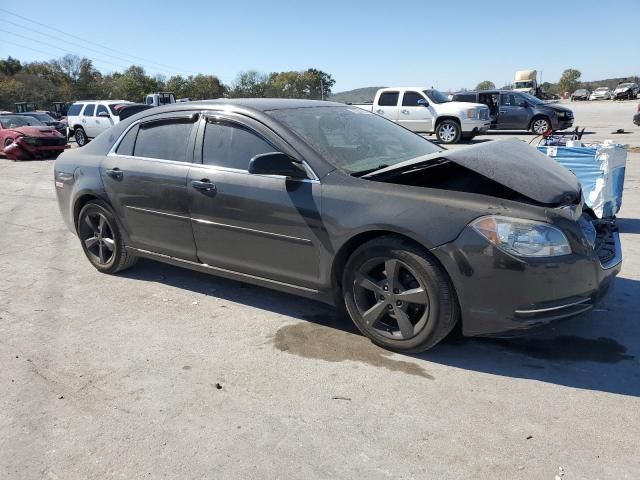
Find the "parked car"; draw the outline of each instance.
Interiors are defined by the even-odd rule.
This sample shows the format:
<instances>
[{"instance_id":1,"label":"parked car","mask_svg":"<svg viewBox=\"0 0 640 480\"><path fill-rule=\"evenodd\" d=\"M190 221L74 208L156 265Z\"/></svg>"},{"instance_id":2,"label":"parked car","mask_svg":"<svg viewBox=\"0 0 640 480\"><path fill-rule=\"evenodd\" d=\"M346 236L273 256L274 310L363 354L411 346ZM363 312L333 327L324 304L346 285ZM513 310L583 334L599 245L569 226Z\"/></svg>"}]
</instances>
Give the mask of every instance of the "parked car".
<instances>
[{"instance_id":1,"label":"parked car","mask_svg":"<svg viewBox=\"0 0 640 480\"><path fill-rule=\"evenodd\" d=\"M43 124L54 128L61 134L66 136L67 130L67 123L62 121L57 120L48 114L43 112L26 112L22 113L18 113L15 115L22 115L32 117L37 119Z\"/></svg>"},{"instance_id":2,"label":"parked car","mask_svg":"<svg viewBox=\"0 0 640 480\"><path fill-rule=\"evenodd\" d=\"M132 103L124 100L85 100L73 103L69 108L67 114L67 120L69 131L69 137L74 137L78 146L85 146L89 141L119 122L119 118L114 109L116 105Z\"/></svg>"},{"instance_id":3,"label":"parked car","mask_svg":"<svg viewBox=\"0 0 640 480\"><path fill-rule=\"evenodd\" d=\"M484 91L461 92L453 95L454 101L479 103L489 106L491 125L491 129L500 130L530 130L534 133L540 135L552 130L562 130L573 126L574 115L571 110L563 106L546 102L526 93L509 90L488 90Z\"/></svg>"},{"instance_id":4,"label":"parked car","mask_svg":"<svg viewBox=\"0 0 640 480\"><path fill-rule=\"evenodd\" d=\"M619 84L616 88L613 93L615 100L624 99L636 99L639 91L639 87L637 83L629 82L625 82Z\"/></svg>"},{"instance_id":5,"label":"parked car","mask_svg":"<svg viewBox=\"0 0 640 480\"><path fill-rule=\"evenodd\" d=\"M571 172L519 140L494 141L447 151L404 128L370 112L340 103L266 98L190 102L149 109L123 121L83 148L70 150L57 158L54 175L59 208L69 229L77 235L89 262L100 272L112 274L132 266L139 256L297 294L344 307L361 332L383 347L404 352L420 352L437 344L459 321L464 335L503 334L538 326L591 309L621 268L621 252L617 231L607 223L598 223L584 205L579 182Z\"/></svg>"},{"instance_id":6,"label":"parked car","mask_svg":"<svg viewBox=\"0 0 640 480\"><path fill-rule=\"evenodd\" d=\"M592 100L609 100L613 98L613 94L609 87L597 87L591 94L589 99Z\"/></svg>"},{"instance_id":7,"label":"parked car","mask_svg":"<svg viewBox=\"0 0 640 480\"><path fill-rule=\"evenodd\" d=\"M386 88L378 90L372 104L354 104L352 105L377 114L397 123L414 132L427 133L434 133L439 141L446 144L456 143L462 138L469 139L488 130L490 124L488 109L483 105L470 105L466 103L453 102L445 95L439 91L422 87L399 88Z\"/></svg>"},{"instance_id":8,"label":"parked car","mask_svg":"<svg viewBox=\"0 0 640 480\"><path fill-rule=\"evenodd\" d=\"M640 103L638 106L637 113L634 115L633 120L634 124L640 126Z\"/></svg>"},{"instance_id":9,"label":"parked car","mask_svg":"<svg viewBox=\"0 0 640 480\"><path fill-rule=\"evenodd\" d=\"M34 117L12 114L8 115L0 115L0 146L4 157L14 160L28 160L36 158L56 158L67 146L66 137L58 132L52 127L45 125Z\"/></svg>"},{"instance_id":10,"label":"parked car","mask_svg":"<svg viewBox=\"0 0 640 480\"><path fill-rule=\"evenodd\" d=\"M589 90L585 89L577 89L571 96L571 101L586 100L584 101L589 100L590 94Z\"/></svg>"},{"instance_id":11,"label":"parked car","mask_svg":"<svg viewBox=\"0 0 640 480\"><path fill-rule=\"evenodd\" d=\"M156 92L146 95L144 104L151 106L160 106L165 105L172 104L176 103L176 99L174 93L170 92Z\"/></svg>"}]
</instances>

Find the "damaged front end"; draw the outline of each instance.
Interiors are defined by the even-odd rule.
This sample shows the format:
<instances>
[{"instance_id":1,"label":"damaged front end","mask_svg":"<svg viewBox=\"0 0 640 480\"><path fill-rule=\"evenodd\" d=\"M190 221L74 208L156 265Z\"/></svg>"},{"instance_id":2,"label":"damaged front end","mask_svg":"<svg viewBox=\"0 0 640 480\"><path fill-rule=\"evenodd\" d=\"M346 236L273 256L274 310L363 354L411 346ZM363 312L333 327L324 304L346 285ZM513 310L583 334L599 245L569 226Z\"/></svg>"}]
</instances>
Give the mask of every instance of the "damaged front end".
<instances>
[{"instance_id":1,"label":"damaged front end","mask_svg":"<svg viewBox=\"0 0 640 480\"><path fill-rule=\"evenodd\" d=\"M473 195L479 205L487 204L487 211L469 222L454 240L436 247L431 250L449 274L457 293L462 315L462 326L464 335L480 335L507 336L587 311L605 294L620 269L622 257L618 232L614 220L600 220L585 206L578 180L569 170L520 141L504 141L437 153L419 162L387 168L364 177L372 180L452 192L452 201L457 191Z\"/></svg>"}]
</instances>

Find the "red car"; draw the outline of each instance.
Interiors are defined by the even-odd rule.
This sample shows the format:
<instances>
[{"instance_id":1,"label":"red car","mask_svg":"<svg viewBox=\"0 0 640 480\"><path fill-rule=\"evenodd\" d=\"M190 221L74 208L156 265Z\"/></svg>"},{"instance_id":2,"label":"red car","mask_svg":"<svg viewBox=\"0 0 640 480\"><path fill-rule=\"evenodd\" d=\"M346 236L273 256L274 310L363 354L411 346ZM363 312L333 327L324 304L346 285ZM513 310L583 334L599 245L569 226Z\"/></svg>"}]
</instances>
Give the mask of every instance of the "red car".
<instances>
[{"instance_id":1,"label":"red car","mask_svg":"<svg viewBox=\"0 0 640 480\"><path fill-rule=\"evenodd\" d=\"M36 158L55 158L67 148L67 139L53 128L45 125L33 117L14 115L0 115L0 156L13 160L28 160Z\"/></svg>"}]
</instances>

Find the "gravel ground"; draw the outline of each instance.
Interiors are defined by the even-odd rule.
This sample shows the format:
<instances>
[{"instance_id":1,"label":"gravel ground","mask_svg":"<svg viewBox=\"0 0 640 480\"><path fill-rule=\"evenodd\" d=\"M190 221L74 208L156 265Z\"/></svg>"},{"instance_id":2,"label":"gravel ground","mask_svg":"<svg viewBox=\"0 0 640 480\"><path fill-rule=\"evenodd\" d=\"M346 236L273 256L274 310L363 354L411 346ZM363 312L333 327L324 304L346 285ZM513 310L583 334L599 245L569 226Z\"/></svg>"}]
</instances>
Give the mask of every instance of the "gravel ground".
<instances>
[{"instance_id":1,"label":"gravel ground","mask_svg":"<svg viewBox=\"0 0 640 480\"><path fill-rule=\"evenodd\" d=\"M639 441L640 381L640 153L629 157L624 204L620 216L625 262L614 289L598 309L531 338L510 341L449 339L426 355L410 356L395 355L373 346L330 308L306 300L145 260L123 275L107 276L97 273L84 258L78 240L65 228L58 213L52 179L53 162L0 162L0 360L0 479L264 478L469 479L640 479ZM589 126L590 138L603 139L615 128L634 130L624 141L640 147L637 128L629 123L635 103L574 104L578 124ZM490 139L512 136L491 134Z\"/></svg>"}]
</instances>

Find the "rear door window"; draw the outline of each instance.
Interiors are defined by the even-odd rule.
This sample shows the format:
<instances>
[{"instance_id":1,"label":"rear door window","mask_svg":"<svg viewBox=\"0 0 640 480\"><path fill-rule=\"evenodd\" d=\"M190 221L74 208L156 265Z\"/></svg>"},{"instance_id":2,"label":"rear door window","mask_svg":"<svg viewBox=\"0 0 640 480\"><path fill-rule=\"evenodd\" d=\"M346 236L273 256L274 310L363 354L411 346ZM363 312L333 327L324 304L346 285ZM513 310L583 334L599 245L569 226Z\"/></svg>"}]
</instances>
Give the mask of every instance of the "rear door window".
<instances>
[{"instance_id":1,"label":"rear door window","mask_svg":"<svg viewBox=\"0 0 640 480\"><path fill-rule=\"evenodd\" d=\"M193 126L193 122L188 120L175 119L158 122L152 122L140 125L133 152L134 156L186 162L187 160L187 148L191 132Z\"/></svg>"},{"instance_id":2,"label":"rear door window","mask_svg":"<svg viewBox=\"0 0 640 480\"><path fill-rule=\"evenodd\" d=\"M98 105L96 112L96 116L97 116L102 112L106 112L108 116L109 114L109 112L107 108L103 105Z\"/></svg>"},{"instance_id":3,"label":"rear door window","mask_svg":"<svg viewBox=\"0 0 640 480\"><path fill-rule=\"evenodd\" d=\"M83 115L86 116L94 116L95 106L95 104L87 104L84 110Z\"/></svg>"},{"instance_id":4,"label":"rear door window","mask_svg":"<svg viewBox=\"0 0 640 480\"><path fill-rule=\"evenodd\" d=\"M378 106L397 106L399 96L399 92L384 92L379 96Z\"/></svg>"}]
</instances>

